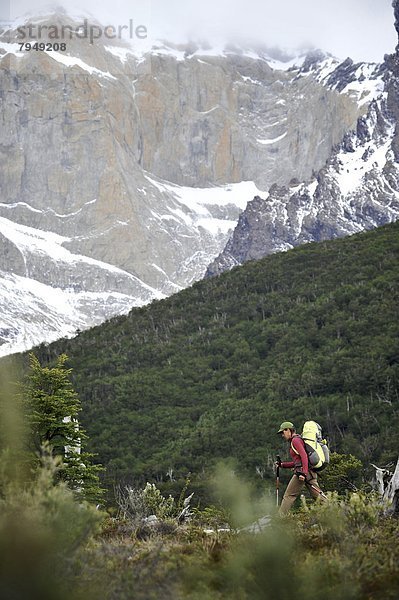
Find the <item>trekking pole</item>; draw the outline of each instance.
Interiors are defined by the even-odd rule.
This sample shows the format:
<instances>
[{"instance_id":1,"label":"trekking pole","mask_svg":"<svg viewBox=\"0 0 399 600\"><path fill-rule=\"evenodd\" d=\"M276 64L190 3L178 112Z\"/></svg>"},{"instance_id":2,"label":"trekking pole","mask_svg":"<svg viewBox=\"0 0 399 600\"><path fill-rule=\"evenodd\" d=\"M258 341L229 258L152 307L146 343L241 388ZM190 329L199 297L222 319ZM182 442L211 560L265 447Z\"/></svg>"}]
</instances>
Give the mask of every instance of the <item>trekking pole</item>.
<instances>
[{"instance_id":1,"label":"trekking pole","mask_svg":"<svg viewBox=\"0 0 399 600\"><path fill-rule=\"evenodd\" d=\"M328 500L327 496L324 493L321 489L317 487L312 484L309 484L311 488L312 488L321 496L325 499Z\"/></svg>"},{"instance_id":2,"label":"trekking pole","mask_svg":"<svg viewBox=\"0 0 399 600\"><path fill-rule=\"evenodd\" d=\"M277 508L279 505L279 474L281 459L279 455L277 455L276 458L277 458L276 471L276 502Z\"/></svg>"}]
</instances>

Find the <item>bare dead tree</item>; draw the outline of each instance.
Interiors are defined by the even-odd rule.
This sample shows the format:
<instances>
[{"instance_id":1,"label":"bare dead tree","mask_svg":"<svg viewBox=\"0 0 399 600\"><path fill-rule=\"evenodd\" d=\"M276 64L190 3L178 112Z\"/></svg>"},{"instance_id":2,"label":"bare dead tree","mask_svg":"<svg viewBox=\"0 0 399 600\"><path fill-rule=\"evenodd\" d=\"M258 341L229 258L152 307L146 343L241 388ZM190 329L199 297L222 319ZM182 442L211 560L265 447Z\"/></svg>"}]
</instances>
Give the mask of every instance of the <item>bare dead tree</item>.
<instances>
[{"instance_id":1,"label":"bare dead tree","mask_svg":"<svg viewBox=\"0 0 399 600\"><path fill-rule=\"evenodd\" d=\"M187 497L186 497L183 503L183 507L180 513L178 514L177 519L179 523L189 520L190 516L192 515L190 503L192 498L194 494L194 492L193 492Z\"/></svg>"},{"instance_id":2,"label":"bare dead tree","mask_svg":"<svg viewBox=\"0 0 399 600\"><path fill-rule=\"evenodd\" d=\"M389 468L392 465L388 465L385 467L379 467L373 464L372 465L376 470L376 474L377 488L384 503L387 507L387 514L393 514L399 510L399 458L393 473Z\"/></svg>"},{"instance_id":3,"label":"bare dead tree","mask_svg":"<svg viewBox=\"0 0 399 600\"><path fill-rule=\"evenodd\" d=\"M173 476L174 470L171 466L166 473L166 475L169 479L171 481L175 481L174 477Z\"/></svg>"},{"instance_id":4,"label":"bare dead tree","mask_svg":"<svg viewBox=\"0 0 399 600\"><path fill-rule=\"evenodd\" d=\"M257 465L255 469L256 470L256 474L263 480L265 475L266 469L264 466L261 466Z\"/></svg>"},{"instance_id":5,"label":"bare dead tree","mask_svg":"<svg viewBox=\"0 0 399 600\"><path fill-rule=\"evenodd\" d=\"M399 509L399 459L398 459L395 470L385 490L384 495L384 499L388 504L389 508L389 512L394 513Z\"/></svg>"},{"instance_id":6,"label":"bare dead tree","mask_svg":"<svg viewBox=\"0 0 399 600\"><path fill-rule=\"evenodd\" d=\"M117 485L114 490L116 503L118 507L118 516L123 519L136 520L140 520L146 516L147 512L142 490L137 489L126 486Z\"/></svg>"}]
</instances>

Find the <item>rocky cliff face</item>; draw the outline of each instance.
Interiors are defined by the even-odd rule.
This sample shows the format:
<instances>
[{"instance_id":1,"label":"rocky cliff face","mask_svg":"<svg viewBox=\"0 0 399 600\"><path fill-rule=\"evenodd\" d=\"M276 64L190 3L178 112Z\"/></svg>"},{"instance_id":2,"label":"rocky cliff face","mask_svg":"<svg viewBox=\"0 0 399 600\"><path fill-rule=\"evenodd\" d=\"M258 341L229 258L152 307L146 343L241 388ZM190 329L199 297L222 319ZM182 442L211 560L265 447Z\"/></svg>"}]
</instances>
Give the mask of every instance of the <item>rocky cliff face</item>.
<instances>
[{"instance_id":1,"label":"rocky cliff face","mask_svg":"<svg viewBox=\"0 0 399 600\"><path fill-rule=\"evenodd\" d=\"M365 112L381 86L383 72L378 65L354 65L350 60L342 64L325 54L315 53L292 60L279 61L264 49L226 49L219 51L194 47L179 48L161 44L140 57L130 46L102 39L92 44L75 39L67 40L67 51L20 51L15 27L0 40L0 100L2 124L0 135L0 249L2 328L3 353L17 347L14 340L40 341L93 324L136 305L181 289L201 277L207 265L220 253L248 200L274 183L286 187L292 179L307 179L325 163L331 149ZM77 21L64 14L40 18L40 25L77 25ZM44 304L55 288L63 299L46 312ZM44 335L38 325L33 336L29 332L40 311Z\"/></svg>"},{"instance_id":2,"label":"rocky cliff face","mask_svg":"<svg viewBox=\"0 0 399 600\"><path fill-rule=\"evenodd\" d=\"M387 57L381 70L384 80L384 86L370 104L366 115L359 118L355 129L345 135L341 144L337 145L324 166L312 179L302 182L294 179L289 186L273 185L267 194L255 197L240 216L238 223L223 252L207 267L207 276L215 275L249 260L255 259L308 242L348 235L397 220L399 216L399 155L398 150L399 96L399 51ZM342 89L342 83L336 80L337 73L353 81L354 65L347 61L326 78L329 84ZM398 3L394 2L395 14L398 18Z\"/></svg>"}]
</instances>

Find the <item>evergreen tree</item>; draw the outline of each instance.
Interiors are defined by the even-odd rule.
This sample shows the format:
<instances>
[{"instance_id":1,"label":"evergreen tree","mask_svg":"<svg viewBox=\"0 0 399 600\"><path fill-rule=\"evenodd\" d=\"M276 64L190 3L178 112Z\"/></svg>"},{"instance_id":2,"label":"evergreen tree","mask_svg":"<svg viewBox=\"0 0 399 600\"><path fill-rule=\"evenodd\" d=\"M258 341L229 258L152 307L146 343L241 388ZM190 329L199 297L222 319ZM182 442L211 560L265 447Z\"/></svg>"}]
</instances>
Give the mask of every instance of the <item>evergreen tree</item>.
<instances>
[{"instance_id":1,"label":"evergreen tree","mask_svg":"<svg viewBox=\"0 0 399 600\"><path fill-rule=\"evenodd\" d=\"M80 400L71 383L70 376L72 370L64 367L68 357L64 354L59 356L54 367L42 367L35 354L30 354L30 369L24 389L24 397L28 421L30 426L33 449L38 457L44 458L44 454L49 453L53 456L60 456L61 462L57 477L66 482L68 486L80 498L96 501L101 497L102 492L100 485L98 473L102 470L101 466L92 464L93 455L82 450L88 436L78 423L78 416L81 409Z\"/></svg>"}]
</instances>

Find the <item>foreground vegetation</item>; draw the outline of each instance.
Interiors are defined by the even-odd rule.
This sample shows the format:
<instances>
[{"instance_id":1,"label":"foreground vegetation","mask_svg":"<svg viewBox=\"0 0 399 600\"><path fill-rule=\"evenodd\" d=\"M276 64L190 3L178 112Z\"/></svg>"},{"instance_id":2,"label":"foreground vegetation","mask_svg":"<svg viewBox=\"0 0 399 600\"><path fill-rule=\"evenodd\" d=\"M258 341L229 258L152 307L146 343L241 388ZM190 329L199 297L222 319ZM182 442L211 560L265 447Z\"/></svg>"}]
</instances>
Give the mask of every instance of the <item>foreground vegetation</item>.
<instances>
[{"instance_id":1,"label":"foreground vegetation","mask_svg":"<svg viewBox=\"0 0 399 600\"><path fill-rule=\"evenodd\" d=\"M284 520L274 517L269 527L259 534L218 531L204 533L203 528L196 523L162 532L156 530L143 536L140 530L130 531L125 523L122 534L98 538L90 553L92 561L103 560L103 552L110 560L110 569L107 573L107 587L110 597L225 599L230 598L267 599L286 599L296 596L304 600L319 596L329 599L396 599L399 591L399 567L398 524L395 519L383 517L381 508L372 497L353 494L344 500L331 496L329 506L307 507Z\"/></svg>"},{"instance_id":2,"label":"foreground vegetation","mask_svg":"<svg viewBox=\"0 0 399 600\"><path fill-rule=\"evenodd\" d=\"M303 505L296 513L280 519L265 502L250 500L247 488L235 480L219 482L228 490L225 511L210 508L194 512L189 522L180 523L174 515L162 516L164 500L158 493L159 506L151 504L151 511L161 510L157 521L144 521L140 511L129 515L107 516L85 503L78 503L64 483L54 484L53 465L50 461L29 485L20 487L1 476L0 513L0 596L17 600L36 599L60 600L89 599L119 600L186 599L288 600L294 596L306 600L321 596L327 600L395 600L399 592L399 551L397 518L384 516L383 507L372 495L353 493L341 499L332 494L328 505ZM238 531L241 524L248 524L262 509L272 513L270 524L259 534ZM226 515L229 515L231 530L226 532Z\"/></svg>"}]
</instances>

